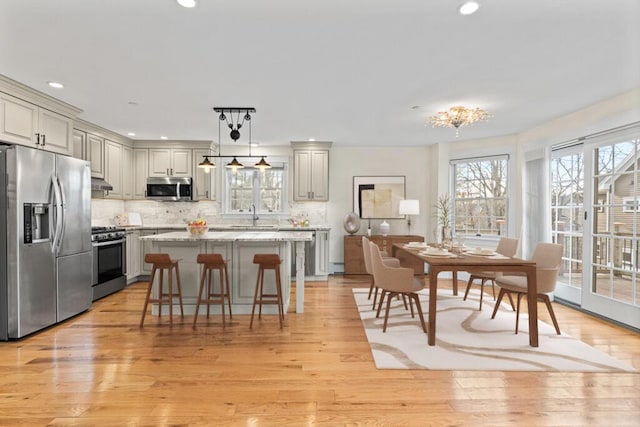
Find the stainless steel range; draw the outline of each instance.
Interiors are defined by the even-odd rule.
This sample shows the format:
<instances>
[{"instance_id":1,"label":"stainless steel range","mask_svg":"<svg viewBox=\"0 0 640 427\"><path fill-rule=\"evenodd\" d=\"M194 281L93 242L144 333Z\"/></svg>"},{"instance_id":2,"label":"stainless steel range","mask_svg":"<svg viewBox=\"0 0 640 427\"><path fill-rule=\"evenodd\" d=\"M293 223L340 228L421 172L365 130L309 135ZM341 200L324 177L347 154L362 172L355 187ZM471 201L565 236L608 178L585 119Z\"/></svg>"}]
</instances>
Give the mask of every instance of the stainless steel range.
<instances>
[{"instance_id":1,"label":"stainless steel range","mask_svg":"<svg viewBox=\"0 0 640 427\"><path fill-rule=\"evenodd\" d=\"M111 226L105 227L92 227L92 234L91 238L93 249L93 301L123 289L126 285L126 231L122 228Z\"/></svg>"}]
</instances>

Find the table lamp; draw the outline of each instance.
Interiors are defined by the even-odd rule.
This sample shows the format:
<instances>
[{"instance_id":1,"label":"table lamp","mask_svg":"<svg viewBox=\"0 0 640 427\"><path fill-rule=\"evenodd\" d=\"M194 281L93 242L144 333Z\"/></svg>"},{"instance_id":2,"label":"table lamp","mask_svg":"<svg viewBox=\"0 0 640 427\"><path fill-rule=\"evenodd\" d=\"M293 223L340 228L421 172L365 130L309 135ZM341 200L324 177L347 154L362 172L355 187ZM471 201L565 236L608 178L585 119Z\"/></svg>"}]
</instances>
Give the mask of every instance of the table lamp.
<instances>
[{"instance_id":1,"label":"table lamp","mask_svg":"<svg viewBox=\"0 0 640 427\"><path fill-rule=\"evenodd\" d=\"M410 231L411 221L409 215L419 215L419 200L401 200L399 204L399 215L407 215L408 233L410 235Z\"/></svg>"}]
</instances>

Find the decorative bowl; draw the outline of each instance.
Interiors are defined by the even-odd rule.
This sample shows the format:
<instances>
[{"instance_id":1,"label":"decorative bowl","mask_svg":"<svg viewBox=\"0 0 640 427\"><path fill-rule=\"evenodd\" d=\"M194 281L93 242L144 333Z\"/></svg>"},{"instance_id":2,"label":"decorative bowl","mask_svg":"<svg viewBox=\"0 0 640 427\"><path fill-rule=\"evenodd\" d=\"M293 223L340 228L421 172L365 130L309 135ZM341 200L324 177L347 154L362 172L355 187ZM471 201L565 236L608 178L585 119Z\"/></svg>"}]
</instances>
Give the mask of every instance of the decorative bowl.
<instances>
[{"instance_id":1,"label":"decorative bowl","mask_svg":"<svg viewBox=\"0 0 640 427\"><path fill-rule=\"evenodd\" d=\"M186 227L192 236L204 235L208 230L208 225L187 225Z\"/></svg>"}]
</instances>

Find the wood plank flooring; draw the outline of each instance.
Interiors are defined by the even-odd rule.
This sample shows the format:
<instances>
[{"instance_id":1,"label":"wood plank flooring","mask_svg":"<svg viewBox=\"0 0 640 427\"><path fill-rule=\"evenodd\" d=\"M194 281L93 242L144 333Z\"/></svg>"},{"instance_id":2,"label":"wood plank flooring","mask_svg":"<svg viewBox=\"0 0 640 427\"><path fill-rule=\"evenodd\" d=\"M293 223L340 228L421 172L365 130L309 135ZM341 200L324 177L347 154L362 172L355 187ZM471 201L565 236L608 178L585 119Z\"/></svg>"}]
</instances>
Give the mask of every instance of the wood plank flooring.
<instances>
[{"instance_id":1,"label":"wood plank flooring","mask_svg":"<svg viewBox=\"0 0 640 427\"><path fill-rule=\"evenodd\" d=\"M297 316L291 306L283 331L278 328L277 316L266 316L249 330L249 316L236 315L224 330L218 314L207 320L202 316L196 329L191 329L192 316L176 317L171 328L165 315L160 323L151 315L141 330L138 326L147 283L134 284L119 293L97 301L87 313L20 341L0 343L0 426L211 426L368 426L559 425L586 426L638 425L640 418L640 373L562 373L376 370L350 288L368 286L366 277L331 276L328 282L307 283L305 313ZM640 335L554 303L562 330L640 369ZM541 320L549 321L545 308L540 305Z\"/></svg>"}]
</instances>

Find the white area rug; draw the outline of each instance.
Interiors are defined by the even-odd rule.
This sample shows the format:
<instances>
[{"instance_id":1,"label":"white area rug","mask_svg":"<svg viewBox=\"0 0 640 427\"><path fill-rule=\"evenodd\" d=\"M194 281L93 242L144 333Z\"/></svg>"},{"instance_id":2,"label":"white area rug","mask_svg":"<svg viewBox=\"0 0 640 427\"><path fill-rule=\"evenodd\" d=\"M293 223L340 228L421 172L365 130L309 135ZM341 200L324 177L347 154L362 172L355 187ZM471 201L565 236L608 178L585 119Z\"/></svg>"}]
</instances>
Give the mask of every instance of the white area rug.
<instances>
[{"instance_id":1,"label":"white area rug","mask_svg":"<svg viewBox=\"0 0 640 427\"><path fill-rule=\"evenodd\" d=\"M466 301L462 300L463 292L454 297L449 289L439 291L437 305L436 346L428 346L427 336L421 329L418 316L411 318L410 312L404 309L403 302L393 299L386 333L382 332L384 317L384 306L381 311L380 318L376 319L371 300L367 299L368 289L354 289L353 292L377 368L382 369L476 370L520 371L635 372L632 367L566 334L557 335L553 326L539 321L539 348L529 347L527 314L521 314L519 335L515 334L515 314L508 303L502 305L495 319L490 319L495 304L491 296L485 296L482 311L478 311L479 301L479 291L472 288ZM420 293L426 323L428 321L428 291L424 290ZM542 304L538 310L547 310Z\"/></svg>"}]
</instances>

